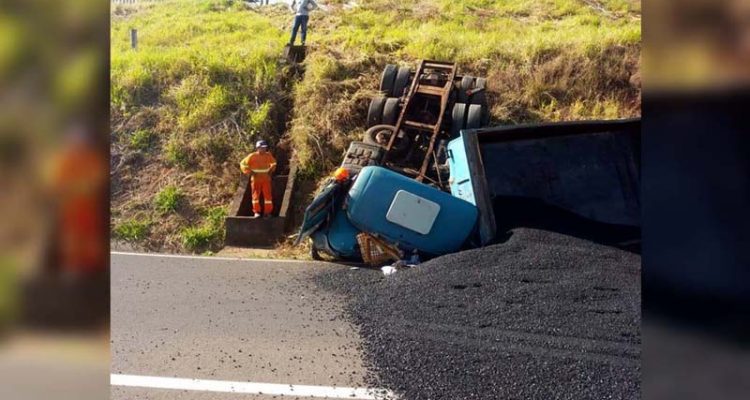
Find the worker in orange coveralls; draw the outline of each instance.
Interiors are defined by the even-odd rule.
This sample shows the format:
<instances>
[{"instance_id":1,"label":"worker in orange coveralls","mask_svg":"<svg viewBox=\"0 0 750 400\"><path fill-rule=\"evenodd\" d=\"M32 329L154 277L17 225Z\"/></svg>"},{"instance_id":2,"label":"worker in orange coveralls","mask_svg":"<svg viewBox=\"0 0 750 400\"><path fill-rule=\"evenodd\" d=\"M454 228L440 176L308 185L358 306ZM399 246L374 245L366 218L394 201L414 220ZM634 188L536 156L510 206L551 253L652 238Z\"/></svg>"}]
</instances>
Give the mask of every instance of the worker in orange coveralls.
<instances>
[{"instance_id":1,"label":"worker in orange coveralls","mask_svg":"<svg viewBox=\"0 0 750 400\"><path fill-rule=\"evenodd\" d=\"M52 196L57 204L58 254L61 269L66 273L83 275L101 272L107 265L107 253L105 213L105 207L107 184L107 163L100 150L93 145L85 129L81 127L75 127L66 135L67 143L55 161L51 174Z\"/></svg>"},{"instance_id":2,"label":"worker in orange coveralls","mask_svg":"<svg viewBox=\"0 0 750 400\"><path fill-rule=\"evenodd\" d=\"M261 208L265 218L270 218L273 211L273 206L271 180L271 175L274 171L276 167L276 161L272 154L268 151L268 146L267 142L263 140L256 141L256 151L250 154L240 162L240 167L242 172L247 175L251 175L252 199L252 208L255 218L261 217ZM261 197L263 198L263 207L261 207Z\"/></svg>"},{"instance_id":3,"label":"worker in orange coveralls","mask_svg":"<svg viewBox=\"0 0 750 400\"><path fill-rule=\"evenodd\" d=\"M109 322L109 252L107 216L108 172L106 149L98 141L92 127L81 121L71 123L66 130L61 149L45 158L42 172L50 208L47 216L48 229L40 260L40 270L35 274L30 274L22 284L22 316L25 325L47 329L51 328L102 329Z\"/></svg>"}]
</instances>

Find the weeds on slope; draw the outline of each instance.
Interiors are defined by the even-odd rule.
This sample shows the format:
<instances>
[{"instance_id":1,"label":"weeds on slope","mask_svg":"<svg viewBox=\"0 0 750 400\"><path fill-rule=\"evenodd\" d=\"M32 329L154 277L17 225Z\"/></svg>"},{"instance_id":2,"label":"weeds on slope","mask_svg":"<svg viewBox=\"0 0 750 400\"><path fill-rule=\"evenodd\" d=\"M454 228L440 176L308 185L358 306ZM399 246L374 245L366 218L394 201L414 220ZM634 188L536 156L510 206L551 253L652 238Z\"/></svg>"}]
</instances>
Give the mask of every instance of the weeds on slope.
<instances>
[{"instance_id":1,"label":"weeds on slope","mask_svg":"<svg viewBox=\"0 0 750 400\"><path fill-rule=\"evenodd\" d=\"M349 141L360 136L369 100L376 87L380 72L386 63L399 63L414 66L417 59L451 60L458 63L462 73L488 77L488 89L493 125L543 121L631 117L639 114L639 88L631 85L630 80L639 70L640 44L640 2L625 0L578 1L574 0L470 0L459 2L447 0L418 0L411 2L391 0L360 1L356 7L345 7L346 1L331 1L336 12L313 14L310 33L314 53L305 62L307 73L295 91L295 112L290 134L300 157L301 167L317 178L338 163Z\"/></svg>"},{"instance_id":2,"label":"weeds on slope","mask_svg":"<svg viewBox=\"0 0 750 400\"><path fill-rule=\"evenodd\" d=\"M112 13L111 38L112 213L113 232L126 234L116 235L150 248L191 249L213 246L222 239L215 234L214 223L208 221L214 206L228 204L240 180L237 162L250 151L255 140L262 137L277 146L285 127L287 82L279 58L287 36L279 27L284 20L279 12L260 13L246 7L242 1L222 0L167 0L134 6L115 6ZM179 206L163 196L171 188L178 188L184 204ZM154 221L149 230L133 233L131 222L137 220ZM211 226L200 232L208 235L179 235L185 228ZM138 45L136 49L130 47L130 29L137 29Z\"/></svg>"}]
</instances>

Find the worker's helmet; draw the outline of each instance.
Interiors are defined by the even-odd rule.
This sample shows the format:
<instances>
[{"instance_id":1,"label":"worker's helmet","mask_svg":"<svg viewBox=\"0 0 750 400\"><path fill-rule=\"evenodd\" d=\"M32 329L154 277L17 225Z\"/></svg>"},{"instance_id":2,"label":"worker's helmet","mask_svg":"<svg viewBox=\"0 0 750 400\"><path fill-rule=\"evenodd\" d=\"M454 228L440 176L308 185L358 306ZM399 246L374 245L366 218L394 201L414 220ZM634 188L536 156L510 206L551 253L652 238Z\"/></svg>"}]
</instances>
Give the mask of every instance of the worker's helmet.
<instances>
[{"instance_id":1,"label":"worker's helmet","mask_svg":"<svg viewBox=\"0 0 750 400\"><path fill-rule=\"evenodd\" d=\"M268 148L268 145L266 141L264 140L258 140L255 145L256 148Z\"/></svg>"}]
</instances>

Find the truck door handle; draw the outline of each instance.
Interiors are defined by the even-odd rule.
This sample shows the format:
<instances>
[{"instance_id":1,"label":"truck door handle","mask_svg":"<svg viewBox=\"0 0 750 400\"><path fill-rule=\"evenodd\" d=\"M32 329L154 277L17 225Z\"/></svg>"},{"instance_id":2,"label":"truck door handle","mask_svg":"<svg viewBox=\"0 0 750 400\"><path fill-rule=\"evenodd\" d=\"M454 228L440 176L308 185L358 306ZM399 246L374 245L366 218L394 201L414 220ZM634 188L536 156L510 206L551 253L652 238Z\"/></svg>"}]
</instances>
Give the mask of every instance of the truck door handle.
<instances>
[{"instance_id":1,"label":"truck door handle","mask_svg":"<svg viewBox=\"0 0 750 400\"><path fill-rule=\"evenodd\" d=\"M451 149L448 149L447 152L447 157L452 160L453 158L453 153Z\"/></svg>"}]
</instances>

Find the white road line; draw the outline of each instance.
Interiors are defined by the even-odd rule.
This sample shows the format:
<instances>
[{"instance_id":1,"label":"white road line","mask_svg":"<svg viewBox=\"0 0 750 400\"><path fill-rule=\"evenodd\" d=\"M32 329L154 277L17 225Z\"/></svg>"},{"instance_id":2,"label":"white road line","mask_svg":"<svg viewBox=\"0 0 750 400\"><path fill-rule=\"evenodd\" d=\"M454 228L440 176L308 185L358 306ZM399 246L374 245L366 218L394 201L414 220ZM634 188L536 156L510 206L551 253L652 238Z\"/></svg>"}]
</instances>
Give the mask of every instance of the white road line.
<instances>
[{"instance_id":1,"label":"white road line","mask_svg":"<svg viewBox=\"0 0 750 400\"><path fill-rule=\"evenodd\" d=\"M274 395L338 399L355 399L368 400L395 399L394 394L388 390L382 389L296 385L244 382L161 377L115 374L110 374L110 385L116 386L197 391L250 394L261 395Z\"/></svg>"},{"instance_id":2,"label":"white road line","mask_svg":"<svg viewBox=\"0 0 750 400\"><path fill-rule=\"evenodd\" d=\"M190 259L200 259L222 261L247 261L293 263L317 263L317 261L302 260L284 259L247 258L233 257L196 256L171 254L149 253L125 252L113 251L109 254L121 256L135 256L148 257L167 258Z\"/></svg>"}]
</instances>

